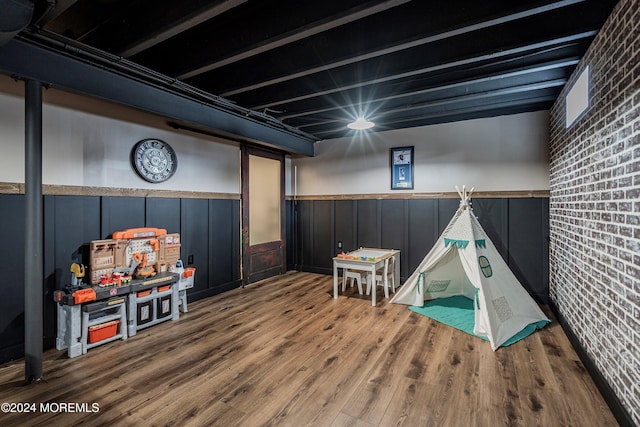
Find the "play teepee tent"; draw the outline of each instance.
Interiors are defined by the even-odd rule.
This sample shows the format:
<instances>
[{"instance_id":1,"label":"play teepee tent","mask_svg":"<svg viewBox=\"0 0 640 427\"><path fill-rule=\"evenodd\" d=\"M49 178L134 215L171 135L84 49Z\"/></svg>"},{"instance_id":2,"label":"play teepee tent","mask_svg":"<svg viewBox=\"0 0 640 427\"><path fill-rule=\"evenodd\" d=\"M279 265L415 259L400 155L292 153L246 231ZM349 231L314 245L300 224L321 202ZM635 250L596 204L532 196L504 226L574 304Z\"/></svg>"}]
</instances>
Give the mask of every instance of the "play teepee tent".
<instances>
[{"instance_id":1,"label":"play teepee tent","mask_svg":"<svg viewBox=\"0 0 640 427\"><path fill-rule=\"evenodd\" d=\"M427 300L462 295L474 301L474 321L473 334L486 337L494 351L529 325L540 328L547 324L549 320L512 273L502 258L474 215L471 206L470 199L473 187L468 193L465 188L461 191L456 187L461 198L460 206L435 245L390 302L422 307Z\"/></svg>"}]
</instances>

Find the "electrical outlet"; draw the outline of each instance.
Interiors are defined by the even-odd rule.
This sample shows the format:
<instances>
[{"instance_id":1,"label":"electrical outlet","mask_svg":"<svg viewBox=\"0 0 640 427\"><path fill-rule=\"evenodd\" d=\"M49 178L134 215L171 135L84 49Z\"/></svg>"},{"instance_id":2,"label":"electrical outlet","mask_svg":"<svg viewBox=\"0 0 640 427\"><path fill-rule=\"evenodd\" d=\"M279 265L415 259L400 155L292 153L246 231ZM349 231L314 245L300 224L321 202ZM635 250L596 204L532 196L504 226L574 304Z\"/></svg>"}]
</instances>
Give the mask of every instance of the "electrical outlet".
<instances>
[{"instance_id":1,"label":"electrical outlet","mask_svg":"<svg viewBox=\"0 0 640 427\"><path fill-rule=\"evenodd\" d=\"M338 241L338 249L342 249L343 248L343 244L342 241Z\"/></svg>"},{"instance_id":2,"label":"electrical outlet","mask_svg":"<svg viewBox=\"0 0 640 427\"><path fill-rule=\"evenodd\" d=\"M192 254L188 255L187 263L188 265L192 265L194 261L194 256L195 255Z\"/></svg>"}]
</instances>

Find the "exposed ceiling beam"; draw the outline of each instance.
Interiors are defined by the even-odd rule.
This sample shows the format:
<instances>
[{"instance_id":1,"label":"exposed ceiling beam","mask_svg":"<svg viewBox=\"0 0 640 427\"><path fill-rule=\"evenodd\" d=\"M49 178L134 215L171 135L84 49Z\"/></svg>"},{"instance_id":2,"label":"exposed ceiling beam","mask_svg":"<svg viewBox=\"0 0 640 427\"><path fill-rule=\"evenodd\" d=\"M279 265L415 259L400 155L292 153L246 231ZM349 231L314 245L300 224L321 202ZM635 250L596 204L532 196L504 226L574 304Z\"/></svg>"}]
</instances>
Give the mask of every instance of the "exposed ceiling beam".
<instances>
[{"instance_id":1,"label":"exposed ceiling beam","mask_svg":"<svg viewBox=\"0 0 640 427\"><path fill-rule=\"evenodd\" d=\"M472 115L477 118L480 111L483 117L489 117L508 113L512 113L515 109L522 108L521 112L528 111L533 111L532 105L538 104L540 105L547 104L555 100L557 96L553 96L542 96L531 98L508 101L503 101L490 105L485 105L478 107L471 107L442 111L433 112L395 120L390 120L376 123L376 130L383 131L385 127L389 127L388 131L394 129L393 125L400 123L415 122L419 122L421 126L445 122L463 120L465 115ZM330 138L345 135L345 126L341 126L330 129L315 131L314 135L323 136Z\"/></svg>"},{"instance_id":2,"label":"exposed ceiling beam","mask_svg":"<svg viewBox=\"0 0 640 427\"><path fill-rule=\"evenodd\" d=\"M177 76L178 79L184 80L195 76L224 66L268 51L323 32L358 20L366 17L409 2L410 0L388 0L382 3L377 1L368 3L362 6L356 7L339 15L335 15L271 38L263 41L242 51L211 63L204 65Z\"/></svg>"},{"instance_id":3,"label":"exposed ceiling beam","mask_svg":"<svg viewBox=\"0 0 640 427\"><path fill-rule=\"evenodd\" d=\"M193 97L158 82L144 81L141 76L133 77L121 71L106 68L104 64L95 64L54 50L50 47L44 48L16 38L0 48L0 72L22 78L35 80L67 90L95 97L186 123L191 123L218 134L233 135L243 140L276 147L283 151L306 155L313 155L315 138L302 132L287 126L277 120L240 107L229 108L228 104L218 103L213 99L208 102Z\"/></svg>"},{"instance_id":4,"label":"exposed ceiling beam","mask_svg":"<svg viewBox=\"0 0 640 427\"><path fill-rule=\"evenodd\" d=\"M226 0L221 2L217 2L213 5L207 7L184 16L178 21L174 21L172 16L167 16L167 22L158 22L157 30L145 38L137 41L130 45L119 54L126 58L128 58L161 42L177 35L203 22L213 18L235 7L247 2L247 0Z\"/></svg>"},{"instance_id":5,"label":"exposed ceiling beam","mask_svg":"<svg viewBox=\"0 0 640 427\"><path fill-rule=\"evenodd\" d=\"M46 24L59 16L76 3L79 0L51 0L46 2L48 6L41 16L36 18L34 25L39 26L45 26Z\"/></svg>"},{"instance_id":6,"label":"exposed ceiling beam","mask_svg":"<svg viewBox=\"0 0 640 427\"><path fill-rule=\"evenodd\" d=\"M524 99L519 99L511 101L501 101L491 105L484 104L479 107L469 107L456 110L439 111L422 115L406 118L402 118L394 120L382 122L380 125L391 123L397 124L402 122L413 121L417 119L445 117L451 115L452 112L459 114L474 112L481 110L489 110L492 105L498 108L503 109L520 105L524 105L525 106L534 103L538 103L551 102L555 101L556 97L555 95L546 95L548 96L531 97Z\"/></svg>"},{"instance_id":7,"label":"exposed ceiling beam","mask_svg":"<svg viewBox=\"0 0 640 427\"><path fill-rule=\"evenodd\" d=\"M449 98L439 99L418 104L415 104L392 109L387 109L383 112L385 117L391 116L395 113L400 113L428 108L443 107L458 104L462 102L467 103L474 101L485 100L492 98L537 91L545 89L561 87L566 83L566 79L556 79L550 81L540 82L500 89ZM320 122L311 123L299 126L300 129L340 122L345 120L335 120L327 120ZM375 112L371 118L375 118Z\"/></svg>"},{"instance_id":8,"label":"exposed ceiling beam","mask_svg":"<svg viewBox=\"0 0 640 427\"><path fill-rule=\"evenodd\" d=\"M496 74L491 76L474 79L470 79L450 84L442 85L420 90L410 91L392 95L367 100L367 104L370 105L400 99L406 97L410 97L443 91L471 85L486 83L493 81L512 78L546 71L554 69L574 66L579 63L579 58L574 58L565 60L555 61L530 67L516 71ZM341 110L350 111L350 109L361 105L361 103L353 104L331 105L330 107L304 111L298 113L279 116L279 120L284 120L337 110Z\"/></svg>"},{"instance_id":9,"label":"exposed ceiling beam","mask_svg":"<svg viewBox=\"0 0 640 427\"><path fill-rule=\"evenodd\" d=\"M479 62L514 55L546 48L555 49L559 48L568 43L572 43L579 40L595 36L596 31L589 31L581 33L514 48L488 54L445 63L406 72L348 85L315 92L300 96L276 101L251 107L252 109L259 110L281 105L292 102L299 101L329 94L357 88L420 75L455 67L468 65Z\"/></svg>"},{"instance_id":10,"label":"exposed ceiling beam","mask_svg":"<svg viewBox=\"0 0 640 427\"><path fill-rule=\"evenodd\" d=\"M227 97L294 79L317 73L328 71L332 69L412 48L487 28L517 20L533 16L586 1L587 0L563 0L542 6L511 14L473 24L422 38L364 54L347 58L342 60L309 69L277 78L249 85L231 90L220 94L220 96ZM177 78L187 78L182 75Z\"/></svg>"}]
</instances>

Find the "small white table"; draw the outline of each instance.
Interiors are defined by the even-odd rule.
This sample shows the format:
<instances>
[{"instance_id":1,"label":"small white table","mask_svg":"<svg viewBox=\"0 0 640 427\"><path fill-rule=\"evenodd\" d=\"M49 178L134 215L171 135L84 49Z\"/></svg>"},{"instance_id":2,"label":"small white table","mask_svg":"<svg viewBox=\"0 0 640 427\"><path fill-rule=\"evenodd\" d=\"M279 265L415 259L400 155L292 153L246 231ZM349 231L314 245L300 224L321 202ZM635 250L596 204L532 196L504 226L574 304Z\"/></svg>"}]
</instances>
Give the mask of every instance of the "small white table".
<instances>
[{"instance_id":1,"label":"small white table","mask_svg":"<svg viewBox=\"0 0 640 427\"><path fill-rule=\"evenodd\" d=\"M361 248L343 256L333 257L334 300L338 298L338 268L364 271L371 275L372 281L372 306L376 306L376 290L375 279L376 271L383 267L385 262L389 258L394 257L394 281L397 287L400 281L400 251L391 249Z\"/></svg>"}]
</instances>

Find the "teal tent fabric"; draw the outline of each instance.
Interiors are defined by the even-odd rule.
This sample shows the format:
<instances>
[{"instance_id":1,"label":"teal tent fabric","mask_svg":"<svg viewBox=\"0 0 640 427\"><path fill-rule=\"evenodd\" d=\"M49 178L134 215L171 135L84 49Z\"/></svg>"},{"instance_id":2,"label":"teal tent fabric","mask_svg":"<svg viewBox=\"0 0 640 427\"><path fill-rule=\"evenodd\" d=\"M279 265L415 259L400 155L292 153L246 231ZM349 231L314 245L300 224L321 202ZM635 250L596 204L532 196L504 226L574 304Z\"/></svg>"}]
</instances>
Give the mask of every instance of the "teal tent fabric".
<instances>
[{"instance_id":1,"label":"teal tent fabric","mask_svg":"<svg viewBox=\"0 0 640 427\"><path fill-rule=\"evenodd\" d=\"M468 240L450 239L446 238L445 237L444 242L445 247L452 246L456 246L459 248L466 248L469 242Z\"/></svg>"},{"instance_id":2,"label":"teal tent fabric","mask_svg":"<svg viewBox=\"0 0 640 427\"><path fill-rule=\"evenodd\" d=\"M474 301L463 296L454 296L452 297L435 299L428 302L422 307L412 306L409 309L421 315L423 315L477 337L482 339L488 342L488 338L473 334L474 324ZM547 325L550 321L542 320L528 325L518 333L511 337L504 343L500 346L508 346L524 338Z\"/></svg>"}]
</instances>

